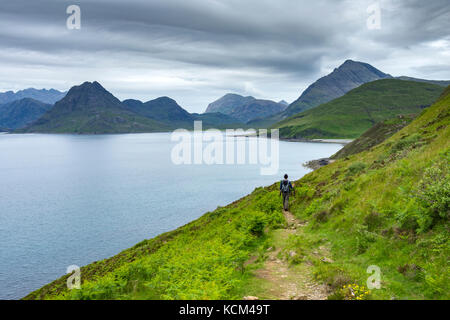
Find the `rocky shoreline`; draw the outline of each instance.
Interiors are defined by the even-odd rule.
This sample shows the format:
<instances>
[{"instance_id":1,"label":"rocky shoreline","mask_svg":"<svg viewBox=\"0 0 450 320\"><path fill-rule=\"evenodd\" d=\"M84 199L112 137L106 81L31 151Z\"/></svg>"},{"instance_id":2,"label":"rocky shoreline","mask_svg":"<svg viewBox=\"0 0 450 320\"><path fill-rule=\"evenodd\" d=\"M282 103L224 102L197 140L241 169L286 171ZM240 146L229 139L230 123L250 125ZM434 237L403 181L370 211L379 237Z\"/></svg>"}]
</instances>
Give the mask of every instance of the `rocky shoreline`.
<instances>
[{"instance_id":1,"label":"rocky shoreline","mask_svg":"<svg viewBox=\"0 0 450 320\"><path fill-rule=\"evenodd\" d=\"M324 158L320 159L314 160L304 163L303 166L313 170L316 170L322 167L330 164L334 162L335 162L335 160L328 158Z\"/></svg>"}]
</instances>

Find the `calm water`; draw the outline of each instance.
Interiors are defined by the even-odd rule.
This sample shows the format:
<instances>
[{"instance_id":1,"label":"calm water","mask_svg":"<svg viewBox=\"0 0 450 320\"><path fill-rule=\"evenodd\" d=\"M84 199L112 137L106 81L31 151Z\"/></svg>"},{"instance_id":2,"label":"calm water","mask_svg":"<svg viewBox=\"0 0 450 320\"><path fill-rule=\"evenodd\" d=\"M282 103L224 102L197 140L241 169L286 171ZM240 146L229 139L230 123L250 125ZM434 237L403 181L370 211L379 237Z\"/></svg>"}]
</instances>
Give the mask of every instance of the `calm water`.
<instances>
[{"instance_id":1,"label":"calm water","mask_svg":"<svg viewBox=\"0 0 450 320\"><path fill-rule=\"evenodd\" d=\"M170 141L170 134L150 134L86 136L68 135L0 135L0 299L16 299L63 275L69 265L83 265L109 257L139 242L183 225L220 206L225 205L253 191L255 187L269 185L281 179L281 175L288 171L292 179L298 179L308 172L301 164L309 160L330 156L343 146L335 144L280 142L280 173L273 176L261 176L259 165L232 166L222 165L173 165L171 159L171 151L175 143Z\"/></svg>"}]
</instances>

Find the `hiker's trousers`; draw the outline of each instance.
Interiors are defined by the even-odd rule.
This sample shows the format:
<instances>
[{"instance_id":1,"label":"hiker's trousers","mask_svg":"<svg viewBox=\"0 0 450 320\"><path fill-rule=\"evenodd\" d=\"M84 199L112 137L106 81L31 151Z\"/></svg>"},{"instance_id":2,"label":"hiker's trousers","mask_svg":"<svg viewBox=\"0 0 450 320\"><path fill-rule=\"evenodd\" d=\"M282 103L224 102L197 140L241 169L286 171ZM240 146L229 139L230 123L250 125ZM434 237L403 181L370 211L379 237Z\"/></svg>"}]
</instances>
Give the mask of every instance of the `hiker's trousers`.
<instances>
[{"instance_id":1,"label":"hiker's trousers","mask_svg":"<svg viewBox=\"0 0 450 320\"><path fill-rule=\"evenodd\" d=\"M289 192L285 192L287 193L282 193L283 201L283 209L286 211L290 210L289 209Z\"/></svg>"}]
</instances>

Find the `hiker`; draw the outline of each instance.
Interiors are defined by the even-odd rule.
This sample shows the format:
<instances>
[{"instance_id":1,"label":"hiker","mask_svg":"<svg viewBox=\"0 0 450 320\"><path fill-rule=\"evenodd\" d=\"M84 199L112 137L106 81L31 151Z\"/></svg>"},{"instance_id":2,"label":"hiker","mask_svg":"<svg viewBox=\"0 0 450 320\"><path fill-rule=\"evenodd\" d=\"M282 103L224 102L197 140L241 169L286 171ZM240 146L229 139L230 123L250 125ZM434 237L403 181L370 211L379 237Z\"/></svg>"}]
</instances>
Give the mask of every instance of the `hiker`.
<instances>
[{"instance_id":1,"label":"hiker","mask_svg":"<svg viewBox=\"0 0 450 320\"><path fill-rule=\"evenodd\" d=\"M289 175L285 174L284 178L285 179L280 182L280 195L282 195L283 199L283 207L284 211L288 211L289 209L289 198L291 190L292 190L294 195L295 195L295 190L292 185L290 181L288 180L288 176Z\"/></svg>"}]
</instances>

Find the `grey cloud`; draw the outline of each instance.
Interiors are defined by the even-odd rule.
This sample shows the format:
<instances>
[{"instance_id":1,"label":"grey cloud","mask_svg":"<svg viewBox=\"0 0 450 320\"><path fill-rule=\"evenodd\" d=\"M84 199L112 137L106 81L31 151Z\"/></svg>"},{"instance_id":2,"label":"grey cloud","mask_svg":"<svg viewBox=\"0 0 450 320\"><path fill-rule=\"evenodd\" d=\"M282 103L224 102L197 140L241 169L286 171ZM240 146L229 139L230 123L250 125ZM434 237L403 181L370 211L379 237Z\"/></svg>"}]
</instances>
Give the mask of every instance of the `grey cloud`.
<instances>
[{"instance_id":1,"label":"grey cloud","mask_svg":"<svg viewBox=\"0 0 450 320\"><path fill-rule=\"evenodd\" d=\"M196 0L124 1L114 0L78 1L82 11L82 30L66 30L66 8L72 1L43 0L39 1L3 1L0 16L0 68L9 72L17 71L15 75L0 74L0 90L47 85L66 90L70 86L85 80L98 80L120 98L151 98L160 95L172 96L192 111L201 112L211 100L229 91L262 93L264 98L294 100L308 84L327 73L348 58L366 61L386 72L396 75L404 74L424 78L443 77L450 78L449 51L450 9L446 0L423 1L413 0L381 0L382 16L382 30L370 30L366 29L367 7L375 1L324 0L310 1L286 0L273 1L265 0ZM438 48L429 45L436 41L440 42ZM24 70L29 70L27 77L23 77Z\"/></svg>"}]
</instances>

